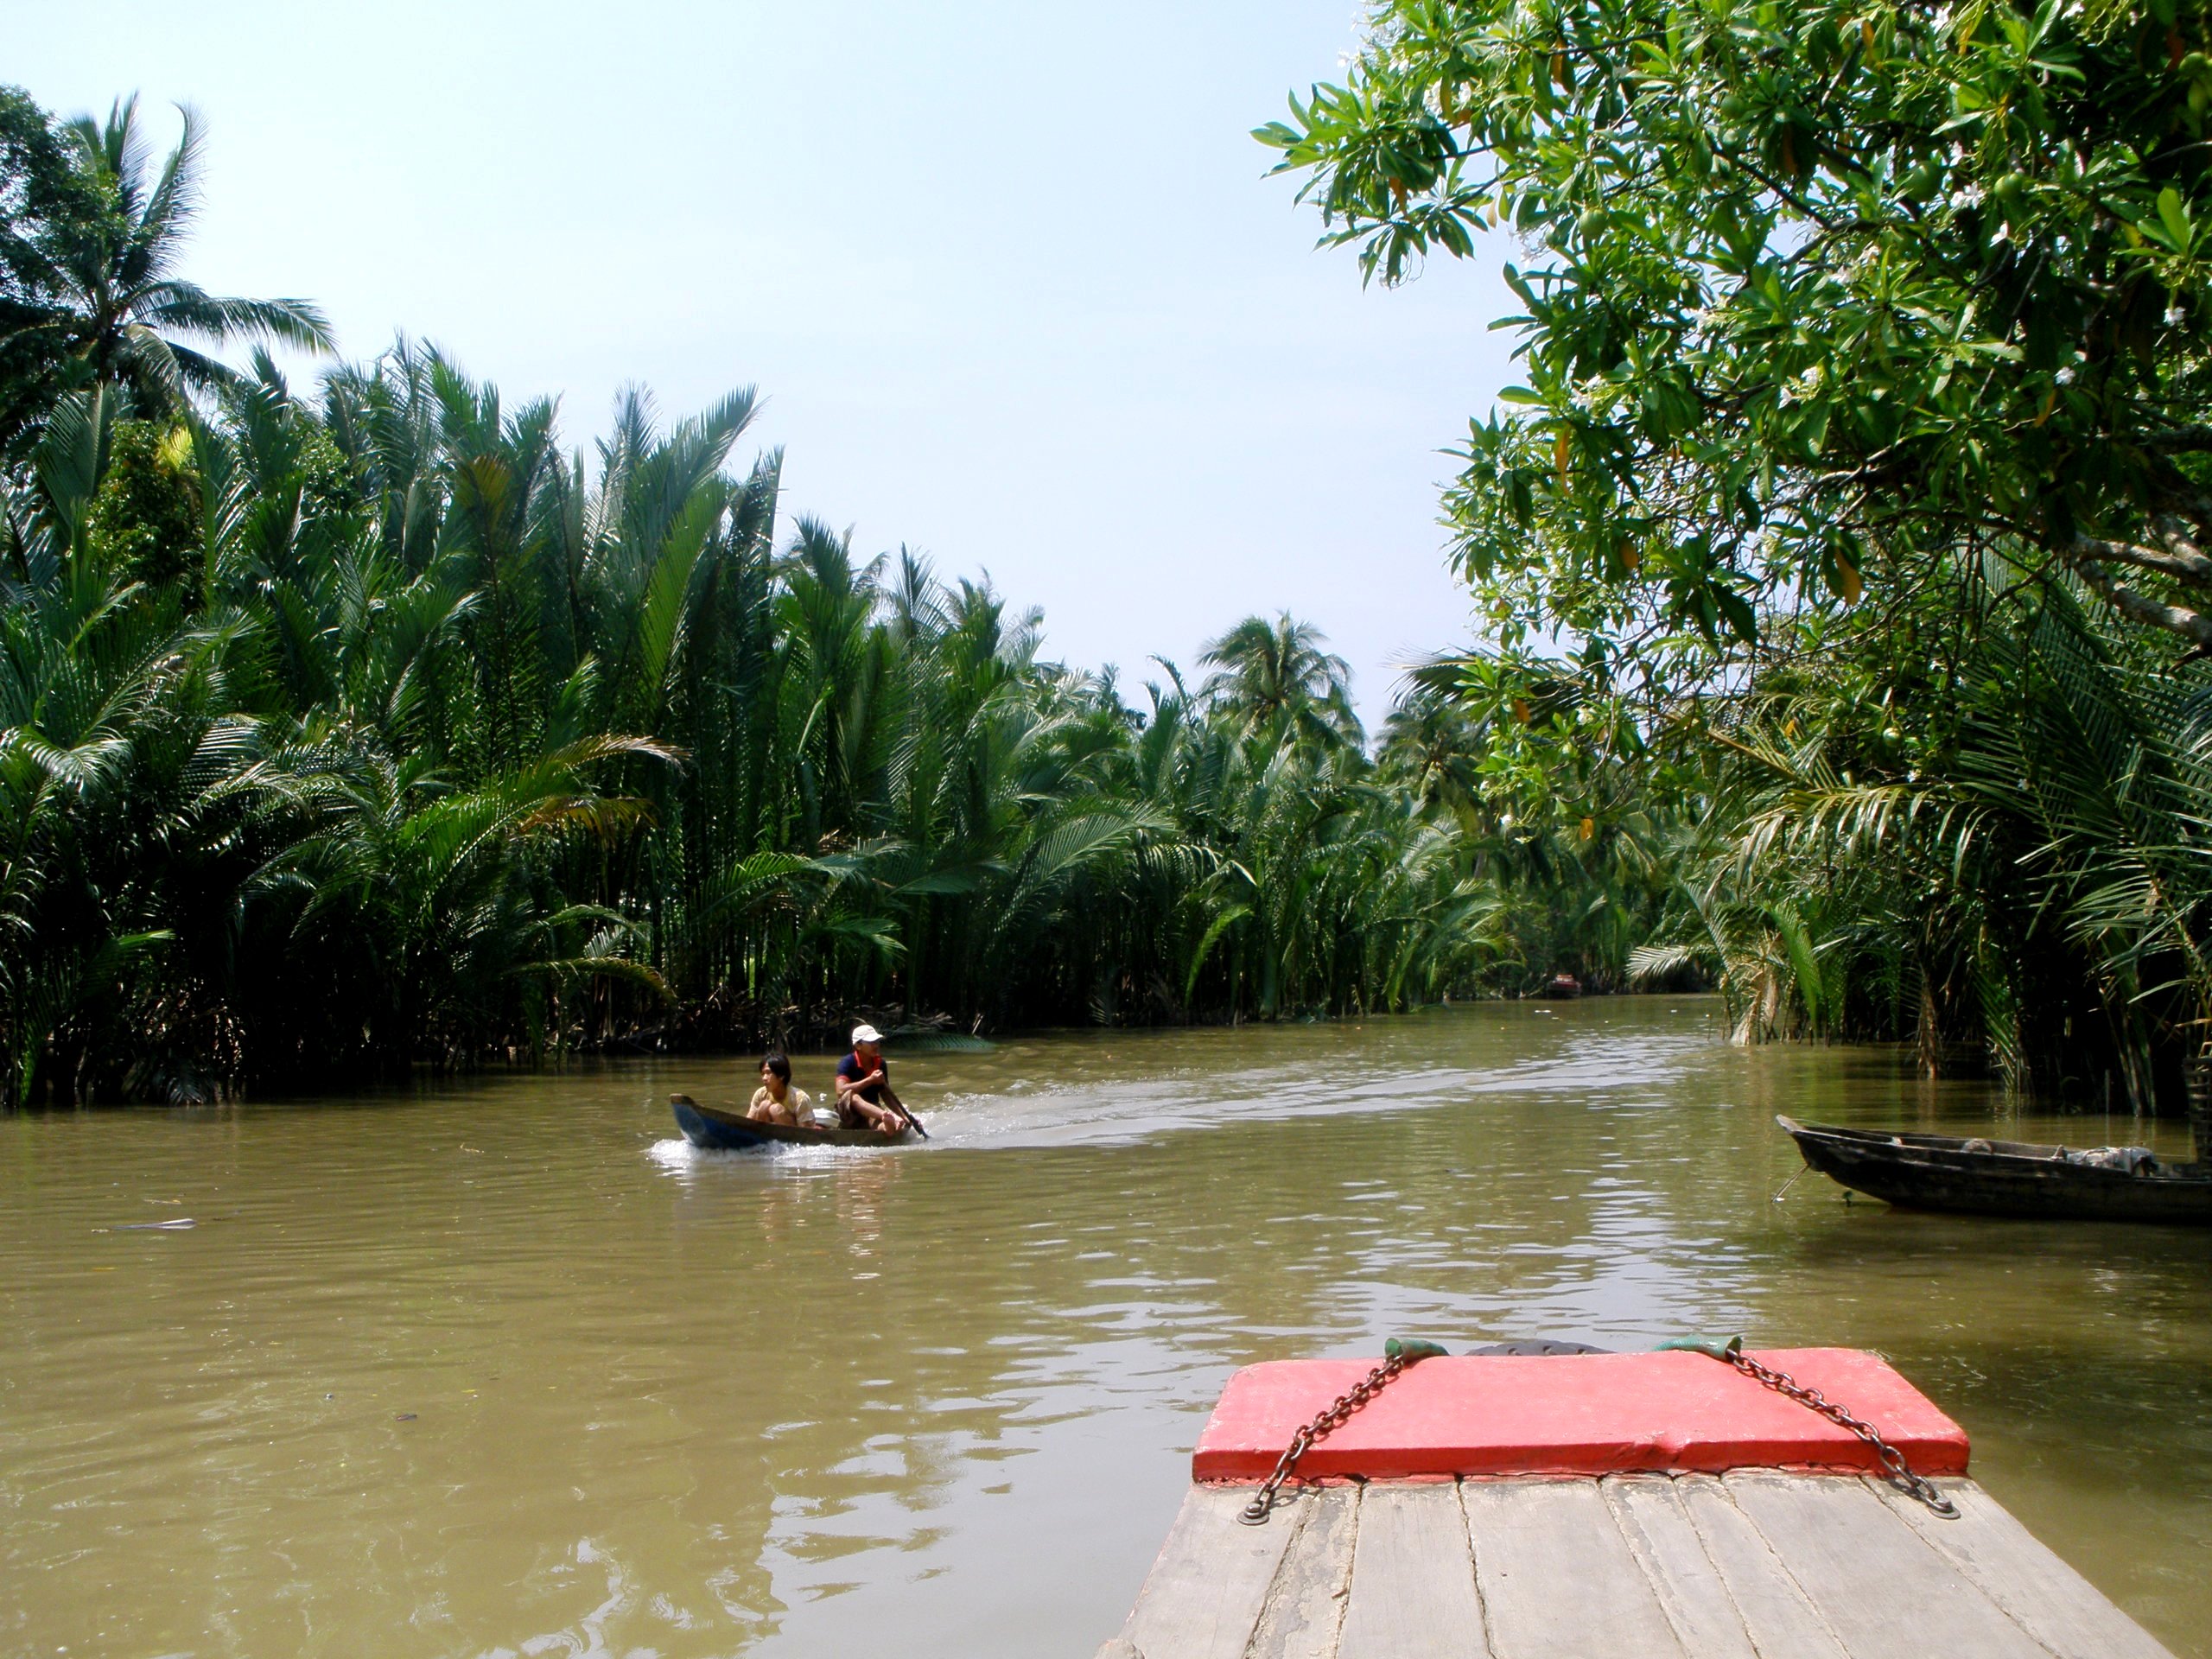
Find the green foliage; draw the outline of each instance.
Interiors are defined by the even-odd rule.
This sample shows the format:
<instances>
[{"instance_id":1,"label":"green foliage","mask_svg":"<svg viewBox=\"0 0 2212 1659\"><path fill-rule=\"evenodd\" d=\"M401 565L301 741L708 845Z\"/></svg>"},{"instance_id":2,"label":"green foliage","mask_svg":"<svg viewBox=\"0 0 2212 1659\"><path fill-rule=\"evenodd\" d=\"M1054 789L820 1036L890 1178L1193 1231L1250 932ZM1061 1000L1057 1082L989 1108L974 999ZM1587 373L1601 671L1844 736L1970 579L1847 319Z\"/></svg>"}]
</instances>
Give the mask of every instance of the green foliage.
<instances>
[{"instance_id":1,"label":"green foliage","mask_svg":"<svg viewBox=\"0 0 2212 1659\"><path fill-rule=\"evenodd\" d=\"M15 93L0 94L0 1104L134 1095L183 1099L563 1050L822 1040L861 1007L909 1034L1021 1024L1303 1017L1396 1007L1543 970L1561 941L1617 967L1627 946L1605 899L1611 834L1580 833L1579 915L1556 925L1533 877L1501 901L1504 873L1549 867L1476 807L1503 760L1431 701L1400 713L1378 760L1353 712L1344 666L1307 624L1249 618L1208 647L1196 694L1173 667L1134 704L1103 675L1041 660L1041 620L910 553L858 557L848 536L802 517L779 533L780 455L734 461L758 404L748 389L672 424L632 392L592 455L563 450L550 399L512 405L441 353L403 341L372 364L334 369L303 397L259 348L244 372L200 352L236 340L327 345L312 307L210 297L174 269L196 200L199 124L156 164L130 104L62 124Z\"/></svg>"},{"instance_id":2,"label":"green foliage","mask_svg":"<svg viewBox=\"0 0 2212 1659\"><path fill-rule=\"evenodd\" d=\"M87 117L56 123L17 89L0 87L0 458L19 455L37 439L39 421L61 392L97 385L113 389L129 414L161 418L180 410L188 395L234 385L236 372L197 347L238 340L278 341L313 352L330 349L330 329L315 307L297 300L254 300L213 296L175 274L181 246L198 207L201 132L197 115L187 109L180 143L157 164L149 147L134 99L118 102L104 122Z\"/></svg>"},{"instance_id":3,"label":"green foliage","mask_svg":"<svg viewBox=\"0 0 2212 1659\"><path fill-rule=\"evenodd\" d=\"M1448 675L1454 703L1395 734L1419 787L1534 851L1572 850L1562 820L1618 846L1643 880L1616 943L1632 976L1708 975L1730 997L1738 1036L1912 1036L1931 1072L1976 1052L2016 1086L2171 1101L2211 1014L2204 719L2212 527L2211 14L2202 0L2081 5L1991 0L1943 9L1865 0L1382 0L1344 86L1322 87L1260 133L1370 277L1402 281L1433 251L1465 258L1510 235L1521 251L1504 269L1523 381L1471 425L1446 509L1490 639ZM1523 878L1559 925L1592 870L1552 856Z\"/></svg>"},{"instance_id":4,"label":"green foliage","mask_svg":"<svg viewBox=\"0 0 2212 1659\"><path fill-rule=\"evenodd\" d=\"M130 580L181 588L189 605L195 603L201 513L196 479L191 468L190 431L181 424L165 427L151 422L118 422L111 432L106 472L86 513L85 531L90 558Z\"/></svg>"},{"instance_id":5,"label":"green foliage","mask_svg":"<svg viewBox=\"0 0 2212 1659\"><path fill-rule=\"evenodd\" d=\"M2211 674L2172 671L2142 639L2074 589L2022 588L1995 563L1961 576L1943 626L1879 630L1863 620L1809 630L1792 658L1740 696L1703 699L1680 738L1708 757L1713 784L1702 819L1677 854L1681 885L1656 939L1633 959L1645 974L1700 963L1731 996L1744 1040L1790 1033L1915 1038L1931 1071L1976 1050L2013 1085L2147 1106L2180 1093L2182 1065L2212 995L2205 943L2211 929Z\"/></svg>"},{"instance_id":6,"label":"green foliage","mask_svg":"<svg viewBox=\"0 0 2212 1659\"><path fill-rule=\"evenodd\" d=\"M859 1006L919 1026L1285 1017L1406 1006L1469 983L1497 940L1459 822L1370 761L1337 663L1304 625L1248 620L1213 646L1206 690L1149 688L1149 707L1128 707L1112 680L1039 660L1039 623L974 583L943 583L917 555L856 559L848 538L804 518L779 545L779 456L730 466L756 404L748 391L670 426L632 394L591 465L560 449L550 403L511 408L439 354L403 343L375 364L332 373L317 406L296 399L265 359L181 426L116 418L122 395L99 386L57 401L8 501L10 582L0 600L0 1091L10 1100L143 1093L200 1099L257 1080L307 1082L570 1046L747 1043L826 1035Z\"/></svg>"},{"instance_id":7,"label":"green foliage","mask_svg":"<svg viewBox=\"0 0 2212 1659\"><path fill-rule=\"evenodd\" d=\"M2212 645L2212 622L2183 600L2212 585L2212 564L2196 548L2212 524L2205 472L2212 171L2204 167L2212 43L2202 0L2088 7L1991 0L1942 10L1878 0L1395 0L1376 6L1345 86L1322 88L1262 133L1370 272L1396 282L1432 249L1465 257L1494 231L1518 237L1529 264L1506 266L1526 382L1471 427L1450 508L1465 566L1505 648L1565 632L1590 671L1642 679L1760 638L1764 612L1917 591L1951 556L1991 550L2032 571L2068 564L2128 617Z\"/></svg>"},{"instance_id":8,"label":"green foliage","mask_svg":"<svg viewBox=\"0 0 2212 1659\"><path fill-rule=\"evenodd\" d=\"M59 394L68 378L69 364L48 324L60 287L54 272L63 251L79 246L97 233L102 215L99 195L72 167L64 144L48 114L18 89L0 86L0 457L17 454L23 435Z\"/></svg>"},{"instance_id":9,"label":"green foliage","mask_svg":"<svg viewBox=\"0 0 2212 1659\"><path fill-rule=\"evenodd\" d=\"M1378 760L1386 776L1433 806L1450 808L1465 837L1489 904L1488 927L1499 943L1484 982L1497 990L1526 990L1560 970L1599 989L1623 987L1630 953L1654 925L1673 884L1670 853L1682 812L1694 809L1700 779L1649 752L1617 700L1587 697L1567 673L1536 677L1503 673L1494 658L1442 657L1414 671L1411 690L1387 726Z\"/></svg>"},{"instance_id":10,"label":"green foliage","mask_svg":"<svg viewBox=\"0 0 2212 1659\"><path fill-rule=\"evenodd\" d=\"M1358 741L1358 725L1351 703L1348 667L1341 658L1321 652L1319 631L1285 614L1270 625L1255 617L1243 622L1208 649L1200 662L1215 671L1202 692L1249 735L1264 734L1302 746L1325 747Z\"/></svg>"}]
</instances>

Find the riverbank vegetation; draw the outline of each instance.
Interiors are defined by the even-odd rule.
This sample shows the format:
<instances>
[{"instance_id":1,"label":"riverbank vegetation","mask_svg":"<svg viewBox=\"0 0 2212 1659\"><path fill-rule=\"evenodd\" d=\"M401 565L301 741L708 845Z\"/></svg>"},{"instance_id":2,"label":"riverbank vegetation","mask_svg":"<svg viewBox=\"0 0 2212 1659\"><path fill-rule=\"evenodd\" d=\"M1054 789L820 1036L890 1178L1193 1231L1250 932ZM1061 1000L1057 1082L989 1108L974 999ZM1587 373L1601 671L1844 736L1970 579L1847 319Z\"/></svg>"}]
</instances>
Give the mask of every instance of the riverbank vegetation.
<instances>
[{"instance_id":1,"label":"riverbank vegetation","mask_svg":"<svg viewBox=\"0 0 2212 1659\"><path fill-rule=\"evenodd\" d=\"M1529 976L1541 910L1506 904L1483 871L1501 855L1458 780L1464 756L1433 743L1451 708L1417 699L1371 744L1319 635L1287 616L1232 626L1185 677L1168 666L1140 688L1048 659L1039 617L906 550L869 557L830 525L787 512L775 452L741 458L754 394L673 421L632 394L588 453L564 448L553 402L508 400L440 352L409 343L292 385L264 346L327 347L329 331L311 305L211 296L177 275L195 188L195 130L166 158L149 151L136 111L60 124L16 93L4 101L4 531L0 531L0 1101L200 1097L551 1051L823 1039L855 1007L950 1027L1294 1017L1408 1007L1478 982Z\"/></svg>"},{"instance_id":2,"label":"riverbank vegetation","mask_svg":"<svg viewBox=\"0 0 2212 1659\"><path fill-rule=\"evenodd\" d=\"M1185 674L1162 663L1137 683L1052 660L1039 617L903 548L876 555L783 501L777 454L744 454L753 393L677 421L632 394L595 444L569 448L550 400L513 402L422 345L341 365L311 304L209 296L179 272L197 181L195 135L157 157L131 109L67 124L0 94L0 1100L188 1097L555 1051L818 1039L855 1007L938 1030L1337 1015L1541 982L1717 985L1739 1037L1903 1039L1931 1072L1983 1067L2045 1098L2126 1106L2176 1102L2212 1013L2212 315L2204 289L2212 233L2212 37L2203 3L1965 8L1738 0L1385 0L1346 76L1260 133L1374 279L1505 248L1524 381L1471 425L1446 507L1480 641L1420 668L1372 735L1318 632L1287 615L1237 622ZM271 346L325 354L310 383L280 373Z\"/></svg>"},{"instance_id":3,"label":"riverbank vegetation","mask_svg":"<svg viewBox=\"0 0 2212 1659\"><path fill-rule=\"evenodd\" d=\"M1341 87L1319 87L1261 133L1371 279L1402 281L1430 256L1504 257L1524 382L1470 426L1447 510L1489 638L1459 668L1459 703L1486 738L1481 770L1494 810L1573 816L1663 873L1666 913L1623 963L1647 976L1699 968L1717 978L1745 1039L1796 1033L1910 1039L1930 1070L1976 1063L2052 1098L2173 1104L2211 1013L2212 837L2211 528L2212 22L2202 0L2016 0L1940 8L1877 0L1384 0Z\"/></svg>"}]
</instances>

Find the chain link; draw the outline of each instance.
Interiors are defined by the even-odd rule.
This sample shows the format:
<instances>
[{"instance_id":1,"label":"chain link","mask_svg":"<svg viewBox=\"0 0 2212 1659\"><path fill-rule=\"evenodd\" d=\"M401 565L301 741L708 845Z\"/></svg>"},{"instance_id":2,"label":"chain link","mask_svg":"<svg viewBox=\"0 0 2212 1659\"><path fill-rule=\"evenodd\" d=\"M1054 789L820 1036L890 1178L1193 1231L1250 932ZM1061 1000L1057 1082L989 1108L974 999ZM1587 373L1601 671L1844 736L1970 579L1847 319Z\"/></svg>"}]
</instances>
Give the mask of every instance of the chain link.
<instances>
[{"instance_id":1,"label":"chain link","mask_svg":"<svg viewBox=\"0 0 2212 1659\"><path fill-rule=\"evenodd\" d=\"M1928 1478L1912 1470L1904 1454L1872 1426L1827 1398L1818 1389L1799 1383L1789 1375L1767 1366L1732 1346L1720 1355L1732 1367L1857 1436L1873 1450L1887 1480L1901 1491L1923 1503L1937 1516L1955 1519L1960 1514L1955 1504Z\"/></svg>"},{"instance_id":2,"label":"chain link","mask_svg":"<svg viewBox=\"0 0 2212 1659\"><path fill-rule=\"evenodd\" d=\"M1239 1514L1239 1520L1246 1525L1265 1525L1276 1502L1279 1491L1312 1445L1332 1432L1372 1399L1411 1363L1406 1354L1397 1351L1374 1368L1362 1382L1339 1397L1295 1433L1274 1469L1251 1501Z\"/></svg>"}]
</instances>

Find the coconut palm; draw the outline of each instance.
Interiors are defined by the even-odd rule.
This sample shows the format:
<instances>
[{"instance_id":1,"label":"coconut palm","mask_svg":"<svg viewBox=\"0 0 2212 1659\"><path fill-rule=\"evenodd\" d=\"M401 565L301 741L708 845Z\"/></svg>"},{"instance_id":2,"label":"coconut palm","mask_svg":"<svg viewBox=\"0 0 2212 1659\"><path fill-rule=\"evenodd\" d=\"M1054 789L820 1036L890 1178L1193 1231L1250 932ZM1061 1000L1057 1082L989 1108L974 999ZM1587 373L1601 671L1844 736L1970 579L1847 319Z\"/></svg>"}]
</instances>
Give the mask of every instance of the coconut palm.
<instances>
[{"instance_id":1,"label":"coconut palm","mask_svg":"<svg viewBox=\"0 0 2212 1659\"><path fill-rule=\"evenodd\" d=\"M1319 630L1285 613L1270 622L1258 616L1247 618L1206 647L1198 660L1214 671L1202 688L1200 695L1240 725L1248 734L1277 734L1298 744L1325 748L1361 743L1363 736L1351 703L1348 666L1342 658L1324 652L1325 639Z\"/></svg>"},{"instance_id":2,"label":"coconut palm","mask_svg":"<svg viewBox=\"0 0 2212 1659\"><path fill-rule=\"evenodd\" d=\"M203 133L197 114L187 107L178 144L156 164L134 98L118 101L104 122L86 116L64 124L56 134L75 181L96 209L64 223L35 220L25 237L9 230L8 264L26 291L10 332L16 345L32 344L74 384L113 386L133 413L172 410L192 391L210 391L238 384L238 374L202 349L240 340L272 341L320 353L334 346L329 326L317 308L296 299L259 300L213 296L177 274L184 244L198 205Z\"/></svg>"},{"instance_id":3,"label":"coconut palm","mask_svg":"<svg viewBox=\"0 0 2212 1659\"><path fill-rule=\"evenodd\" d=\"M1378 761L1389 775L1405 779L1425 801L1468 813L1475 810L1484 789L1478 770L1488 738L1482 721L1459 693L1456 658L1440 657L1409 673L1405 690L1387 717L1378 750Z\"/></svg>"}]
</instances>

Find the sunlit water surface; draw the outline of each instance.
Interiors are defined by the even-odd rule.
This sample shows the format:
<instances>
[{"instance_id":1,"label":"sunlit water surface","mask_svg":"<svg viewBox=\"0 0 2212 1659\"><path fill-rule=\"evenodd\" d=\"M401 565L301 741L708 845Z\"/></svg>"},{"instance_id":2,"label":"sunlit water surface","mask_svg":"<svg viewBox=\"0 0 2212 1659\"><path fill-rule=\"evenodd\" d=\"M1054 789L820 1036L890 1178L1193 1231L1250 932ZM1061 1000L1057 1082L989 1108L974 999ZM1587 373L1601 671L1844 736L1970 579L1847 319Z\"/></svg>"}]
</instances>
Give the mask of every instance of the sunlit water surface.
<instances>
[{"instance_id":1,"label":"sunlit water surface","mask_svg":"<svg viewBox=\"0 0 2212 1659\"><path fill-rule=\"evenodd\" d=\"M1087 1656L1118 1625L1181 1496L1190 1443L1230 1370L1261 1358L1372 1353L1394 1332L1465 1344L1539 1334L1634 1349L1679 1334L1743 1332L1759 1344L1861 1344L1883 1351L1971 1431L1976 1472L2026 1523L2182 1655L2212 1656L2212 1233L1916 1217L1853 1204L1817 1177L1771 1200L1799 1162L1771 1115L2183 1147L2178 1127L2008 1116L1980 1085L1920 1084L1886 1051L1726 1047L1711 1002L1653 998L1478 1007L1356 1026L1041 1037L898 1064L930 1143L863 1154L698 1154L674 1138L664 1096L738 1100L753 1081L741 1062L677 1061L461 1082L413 1094L197 1112L107 1111L0 1120L0 1653L148 1656L806 1655Z\"/></svg>"}]
</instances>

